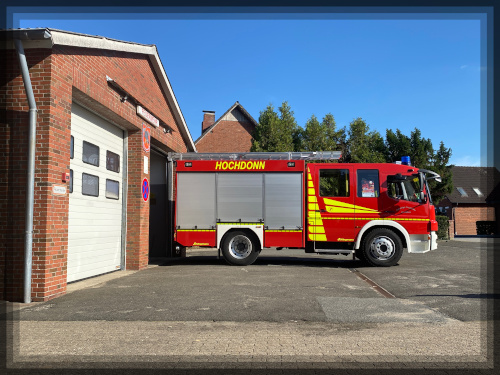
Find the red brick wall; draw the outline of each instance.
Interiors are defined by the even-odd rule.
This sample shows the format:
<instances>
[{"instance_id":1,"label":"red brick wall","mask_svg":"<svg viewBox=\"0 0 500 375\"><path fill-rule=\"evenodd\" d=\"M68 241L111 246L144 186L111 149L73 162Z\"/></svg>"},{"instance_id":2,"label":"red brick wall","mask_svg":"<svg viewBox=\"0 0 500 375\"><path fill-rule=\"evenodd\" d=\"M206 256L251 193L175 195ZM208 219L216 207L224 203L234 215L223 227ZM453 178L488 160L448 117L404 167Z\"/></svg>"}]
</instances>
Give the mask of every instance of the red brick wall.
<instances>
[{"instance_id":1,"label":"red brick wall","mask_svg":"<svg viewBox=\"0 0 500 375\"><path fill-rule=\"evenodd\" d=\"M196 145L198 152L249 152L251 147L252 133L254 129L254 125L249 122L227 121L220 121L217 125L202 138Z\"/></svg>"},{"instance_id":2,"label":"red brick wall","mask_svg":"<svg viewBox=\"0 0 500 375\"><path fill-rule=\"evenodd\" d=\"M64 132L59 121L58 112L63 110L50 88L52 69L52 57L48 49L31 49L25 51L38 110L35 169L35 193L33 239L33 263L32 294L34 298L40 297L44 292L57 294L65 289L59 284L64 264L60 257L64 247L59 234L65 230L64 220L67 215L57 218L56 216L67 207L67 197L61 196L54 197L51 193L51 186L56 180L56 171L60 168L66 153L69 162L69 150L65 152L66 147L49 150L60 142L60 135ZM2 144L1 150L0 173L2 192L1 197L1 244L5 262L2 267L3 295L5 299L21 301L23 291L26 183L27 175L28 105L20 70L17 54L12 50L4 54L6 68L3 72L2 82L6 82L0 90L0 101L5 109L0 128ZM43 279L45 274L50 274L50 279ZM56 126L51 127L52 115Z\"/></svg>"},{"instance_id":3,"label":"red brick wall","mask_svg":"<svg viewBox=\"0 0 500 375\"><path fill-rule=\"evenodd\" d=\"M457 235L476 235L476 221L495 221L495 211L494 207L468 206L459 206L455 208L455 231Z\"/></svg>"},{"instance_id":4,"label":"red brick wall","mask_svg":"<svg viewBox=\"0 0 500 375\"><path fill-rule=\"evenodd\" d=\"M68 218L68 195L52 195L52 185L64 185L61 180L62 172L69 172L70 160L71 104L74 99L129 130L128 149L127 268L140 270L148 265L149 203L142 200L141 189L142 179L147 176L143 174L143 157L147 154L142 149L141 141L143 120L136 115L135 106L128 102L121 103L119 94L106 83L106 74L114 79L148 109L173 129L172 134L165 134L162 129L152 128L152 137L166 149L185 153L187 149L147 56L135 54L70 47L56 46L52 49L27 49L26 54L38 111L35 175L35 191L33 257L32 300L37 301L46 300L65 293L66 285ZM0 292L6 300L22 301L23 286L25 189L26 184L28 107L16 51L9 51L5 55L5 70L1 72L3 85L0 90L0 102L3 107L0 130Z\"/></svg>"}]
</instances>

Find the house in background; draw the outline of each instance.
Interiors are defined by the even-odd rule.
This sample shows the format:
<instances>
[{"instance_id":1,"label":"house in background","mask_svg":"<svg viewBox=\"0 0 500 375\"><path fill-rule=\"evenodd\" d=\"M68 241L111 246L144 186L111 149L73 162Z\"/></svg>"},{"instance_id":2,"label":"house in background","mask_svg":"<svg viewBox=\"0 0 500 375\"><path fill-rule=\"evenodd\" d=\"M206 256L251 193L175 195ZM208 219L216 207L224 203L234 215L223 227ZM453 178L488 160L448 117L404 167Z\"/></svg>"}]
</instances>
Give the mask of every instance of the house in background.
<instances>
[{"instance_id":1,"label":"house in background","mask_svg":"<svg viewBox=\"0 0 500 375\"><path fill-rule=\"evenodd\" d=\"M198 152L206 153L207 152L249 152L252 144L252 134L257 124L255 120L243 107L237 100L218 120L215 120L215 111L204 111L204 116L202 124L202 133L195 143Z\"/></svg>"},{"instance_id":2,"label":"house in background","mask_svg":"<svg viewBox=\"0 0 500 375\"><path fill-rule=\"evenodd\" d=\"M453 180L453 191L440 201L437 207L437 213L443 215L447 215L450 221L450 238L454 235L472 235L500 233L496 219L500 214L499 210L500 206L500 172L494 167L468 167L456 166L452 168Z\"/></svg>"}]
</instances>

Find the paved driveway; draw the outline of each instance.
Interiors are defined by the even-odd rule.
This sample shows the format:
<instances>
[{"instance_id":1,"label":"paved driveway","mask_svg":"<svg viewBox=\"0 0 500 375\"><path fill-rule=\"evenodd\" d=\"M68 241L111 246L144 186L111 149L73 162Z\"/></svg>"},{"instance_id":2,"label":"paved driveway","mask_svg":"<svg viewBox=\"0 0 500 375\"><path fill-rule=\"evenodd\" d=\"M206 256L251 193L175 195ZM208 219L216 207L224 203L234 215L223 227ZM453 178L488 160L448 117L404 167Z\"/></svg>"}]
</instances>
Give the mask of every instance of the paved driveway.
<instances>
[{"instance_id":1,"label":"paved driveway","mask_svg":"<svg viewBox=\"0 0 500 375\"><path fill-rule=\"evenodd\" d=\"M165 361L190 367L194 363L218 362L234 368L236 363L250 361L261 364L306 363L316 366L338 367L340 363L352 362L373 364L383 358L382 363L400 367L402 362L417 362L428 366L432 362L446 363L448 367L489 367L485 351L487 324L482 323L490 317L488 307L495 296L486 289L488 242L439 242L439 250L423 254L405 254L398 266L387 268L366 267L350 257L313 255L291 250L265 250L254 265L244 267L230 266L216 256L216 250L193 250L186 258L169 260L139 272L120 272L69 285L70 293L48 302L32 304L14 312L15 320L19 322L19 351L14 353L12 365L21 368L29 362L36 366L41 362L58 363L61 368L76 361L83 367L91 366L92 361L156 363L155 367L165 367Z\"/></svg>"},{"instance_id":2,"label":"paved driveway","mask_svg":"<svg viewBox=\"0 0 500 375\"><path fill-rule=\"evenodd\" d=\"M332 257L306 254L300 251L284 250L265 250L254 265L243 267L227 265L223 259L217 259L216 250L193 250L187 258L170 260L132 275L113 279L22 310L18 318L24 320L48 320L173 321L330 321L334 322L403 321L442 321L448 318L469 321L486 320L486 302L494 296L486 291L486 244L452 241L439 243L439 250L423 254L405 254L398 266L387 268L366 267L360 262L341 255ZM395 296L395 299L388 299L376 292L373 286L357 276L356 269Z\"/></svg>"}]
</instances>

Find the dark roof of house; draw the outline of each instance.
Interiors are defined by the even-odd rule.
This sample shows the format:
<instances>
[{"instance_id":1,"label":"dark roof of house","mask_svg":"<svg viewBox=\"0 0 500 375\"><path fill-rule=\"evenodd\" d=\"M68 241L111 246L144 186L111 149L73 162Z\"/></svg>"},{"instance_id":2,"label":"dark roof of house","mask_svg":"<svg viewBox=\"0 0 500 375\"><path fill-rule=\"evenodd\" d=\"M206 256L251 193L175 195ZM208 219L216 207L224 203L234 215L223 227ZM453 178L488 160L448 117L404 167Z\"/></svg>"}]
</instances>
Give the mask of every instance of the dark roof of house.
<instances>
[{"instance_id":1,"label":"dark roof of house","mask_svg":"<svg viewBox=\"0 0 500 375\"><path fill-rule=\"evenodd\" d=\"M238 101L236 101L232 106L209 127L196 139L194 143L196 144L217 125L221 120L223 118L230 112L237 107L242 112L244 116L248 118L251 123L255 126L259 125L258 124L256 120L252 117Z\"/></svg>"},{"instance_id":2,"label":"dark roof of house","mask_svg":"<svg viewBox=\"0 0 500 375\"><path fill-rule=\"evenodd\" d=\"M446 197L453 203L468 203L481 204L500 202L500 172L494 167L472 167L454 166L452 169L453 191ZM478 190L483 195L478 195L474 188ZM467 195L465 196L459 191L461 190Z\"/></svg>"}]
</instances>

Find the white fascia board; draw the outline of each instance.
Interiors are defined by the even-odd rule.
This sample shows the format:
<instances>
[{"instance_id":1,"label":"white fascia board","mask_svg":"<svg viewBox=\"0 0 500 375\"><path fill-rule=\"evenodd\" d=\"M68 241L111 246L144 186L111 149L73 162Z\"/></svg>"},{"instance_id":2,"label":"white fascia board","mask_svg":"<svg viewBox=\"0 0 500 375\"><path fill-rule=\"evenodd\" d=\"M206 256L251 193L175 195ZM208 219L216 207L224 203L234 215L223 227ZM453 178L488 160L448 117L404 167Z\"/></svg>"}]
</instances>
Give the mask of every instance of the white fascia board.
<instances>
[{"instance_id":1,"label":"white fascia board","mask_svg":"<svg viewBox=\"0 0 500 375\"><path fill-rule=\"evenodd\" d=\"M131 43L109 39L102 37L61 32L54 30L50 30L52 43L54 45L62 45L86 48L102 49L151 55L155 53L157 49L152 45L143 45L135 43Z\"/></svg>"},{"instance_id":2,"label":"white fascia board","mask_svg":"<svg viewBox=\"0 0 500 375\"><path fill-rule=\"evenodd\" d=\"M150 60L157 74L160 78L160 82L164 91L169 93L167 97L169 104L173 110L176 121L181 125L180 130L185 140L187 140L188 147L188 151L197 152L196 147L190 133L174 93L168 78L166 74L158 54L155 47L155 51L154 55L150 55Z\"/></svg>"}]
</instances>

